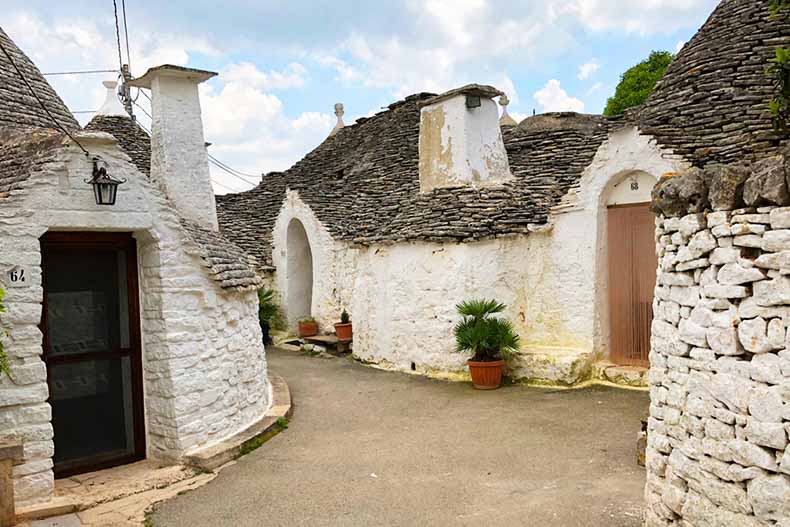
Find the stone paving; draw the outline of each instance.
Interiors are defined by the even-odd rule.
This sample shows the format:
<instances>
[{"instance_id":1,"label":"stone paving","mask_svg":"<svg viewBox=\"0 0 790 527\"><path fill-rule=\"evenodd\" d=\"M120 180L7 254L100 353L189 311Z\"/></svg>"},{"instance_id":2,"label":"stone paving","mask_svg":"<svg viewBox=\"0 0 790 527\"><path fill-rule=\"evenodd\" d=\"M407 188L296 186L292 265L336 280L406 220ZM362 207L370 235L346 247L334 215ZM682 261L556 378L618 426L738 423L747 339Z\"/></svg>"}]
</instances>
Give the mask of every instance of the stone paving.
<instances>
[{"instance_id":1,"label":"stone paving","mask_svg":"<svg viewBox=\"0 0 790 527\"><path fill-rule=\"evenodd\" d=\"M555 390L510 386L488 393L474 391L467 383L451 383L372 369L343 358L312 357L307 354L268 349L269 366L289 381L294 402L294 414L289 429L223 471L209 484L157 505L149 521L155 526L289 526L536 525L638 527L642 522L645 471L636 465L635 448L641 418L648 410L648 393L597 386L576 390Z\"/></svg>"}]
</instances>

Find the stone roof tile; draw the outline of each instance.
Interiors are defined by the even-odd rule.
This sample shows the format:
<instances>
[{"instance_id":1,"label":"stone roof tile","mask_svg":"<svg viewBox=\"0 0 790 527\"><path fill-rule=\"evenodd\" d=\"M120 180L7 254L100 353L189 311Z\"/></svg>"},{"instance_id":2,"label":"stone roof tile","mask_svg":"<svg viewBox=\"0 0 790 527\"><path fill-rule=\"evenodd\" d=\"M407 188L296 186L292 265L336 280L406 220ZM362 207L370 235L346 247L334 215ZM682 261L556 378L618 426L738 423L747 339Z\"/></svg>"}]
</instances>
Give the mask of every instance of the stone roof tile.
<instances>
[{"instance_id":1,"label":"stone roof tile","mask_svg":"<svg viewBox=\"0 0 790 527\"><path fill-rule=\"evenodd\" d=\"M0 127L28 127L55 128L56 126L37 101L4 53L0 52ZM65 128L69 130L79 129L79 125L69 110L35 65L16 45L0 26L0 43L5 48L54 118Z\"/></svg>"}]
</instances>

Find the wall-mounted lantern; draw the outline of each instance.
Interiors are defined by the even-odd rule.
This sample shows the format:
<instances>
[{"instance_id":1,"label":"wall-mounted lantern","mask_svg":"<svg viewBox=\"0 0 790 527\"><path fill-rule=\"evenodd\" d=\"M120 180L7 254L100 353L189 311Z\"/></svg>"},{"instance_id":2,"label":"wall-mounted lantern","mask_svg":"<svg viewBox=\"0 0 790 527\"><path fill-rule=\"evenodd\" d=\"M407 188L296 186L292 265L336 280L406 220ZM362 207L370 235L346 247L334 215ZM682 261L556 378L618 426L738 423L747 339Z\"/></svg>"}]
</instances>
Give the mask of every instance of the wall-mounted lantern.
<instances>
[{"instance_id":1,"label":"wall-mounted lantern","mask_svg":"<svg viewBox=\"0 0 790 527\"><path fill-rule=\"evenodd\" d=\"M117 187L127 181L125 180L119 180L112 177L107 173L107 166L105 162L98 157L93 158L93 171L92 178L84 181L93 186L95 200L97 205L115 205L117 194Z\"/></svg>"}]
</instances>

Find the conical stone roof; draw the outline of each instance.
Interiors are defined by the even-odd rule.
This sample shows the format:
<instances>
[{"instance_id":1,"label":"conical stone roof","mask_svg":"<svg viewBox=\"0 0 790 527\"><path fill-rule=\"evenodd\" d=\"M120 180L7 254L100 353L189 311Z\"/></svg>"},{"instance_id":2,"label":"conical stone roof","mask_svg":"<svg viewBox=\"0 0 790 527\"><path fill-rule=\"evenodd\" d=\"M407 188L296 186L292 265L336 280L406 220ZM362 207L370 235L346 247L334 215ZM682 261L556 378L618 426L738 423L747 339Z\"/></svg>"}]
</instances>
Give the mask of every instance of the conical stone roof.
<instances>
[{"instance_id":1,"label":"conical stone roof","mask_svg":"<svg viewBox=\"0 0 790 527\"><path fill-rule=\"evenodd\" d=\"M656 137L658 143L673 150L695 165L701 167L711 163L729 163L766 156L787 144L787 137L774 132L768 105L774 91L771 79L766 72L778 46L790 46L790 22L784 17L770 18L769 7L772 0L722 0L701 29L679 53L643 108L637 112L642 132Z\"/></svg>"},{"instance_id":2,"label":"conical stone roof","mask_svg":"<svg viewBox=\"0 0 790 527\"><path fill-rule=\"evenodd\" d=\"M0 127L22 127L57 128L52 120L46 113L25 84L4 53L0 52ZM66 129L79 129L79 125L69 110L35 65L16 45L0 26L0 42L10 55L38 96L55 119Z\"/></svg>"}]
</instances>

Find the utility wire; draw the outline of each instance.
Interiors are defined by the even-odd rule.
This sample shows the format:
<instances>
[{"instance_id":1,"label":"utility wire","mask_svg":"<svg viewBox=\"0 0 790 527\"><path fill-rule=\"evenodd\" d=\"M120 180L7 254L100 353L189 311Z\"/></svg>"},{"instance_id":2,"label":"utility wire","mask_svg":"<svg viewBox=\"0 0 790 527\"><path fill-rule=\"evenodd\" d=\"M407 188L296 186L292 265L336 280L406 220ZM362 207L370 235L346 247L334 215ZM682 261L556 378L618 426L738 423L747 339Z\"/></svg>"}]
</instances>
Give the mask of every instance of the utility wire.
<instances>
[{"instance_id":1,"label":"utility wire","mask_svg":"<svg viewBox=\"0 0 790 527\"><path fill-rule=\"evenodd\" d=\"M246 183L253 186L258 186L257 182L250 180L243 176L252 177L257 177L255 176L241 172L225 164L210 154L208 154L209 161L211 161L216 166L229 174ZM137 103L133 103L148 117L153 120L153 118L150 113Z\"/></svg>"},{"instance_id":2,"label":"utility wire","mask_svg":"<svg viewBox=\"0 0 790 527\"><path fill-rule=\"evenodd\" d=\"M58 120L54 118L54 117L30 84L1 41L0 42L0 49L6 57L23 82L45 112L55 125L73 141L84 152L86 156L90 156L90 154L71 134Z\"/></svg>"},{"instance_id":3,"label":"utility wire","mask_svg":"<svg viewBox=\"0 0 790 527\"><path fill-rule=\"evenodd\" d=\"M129 68L130 73L131 71L130 48L129 42L128 31L127 18L125 4L125 0L122 0L122 6L123 22L125 38L127 57L127 65Z\"/></svg>"},{"instance_id":4,"label":"utility wire","mask_svg":"<svg viewBox=\"0 0 790 527\"><path fill-rule=\"evenodd\" d=\"M112 69L104 69L100 70L88 70L72 71L56 72L52 72L42 73L42 75L47 76L67 75L86 74L111 73L118 73L118 70Z\"/></svg>"},{"instance_id":5,"label":"utility wire","mask_svg":"<svg viewBox=\"0 0 790 527\"><path fill-rule=\"evenodd\" d=\"M119 69L122 70L123 68L123 62L121 48L120 30L119 25L118 13L117 4L116 0L113 0L114 11L115 23L116 34L117 46L119 62Z\"/></svg>"},{"instance_id":6,"label":"utility wire","mask_svg":"<svg viewBox=\"0 0 790 527\"><path fill-rule=\"evenodd\" d=\"M210 154L208 154L209 161L216 166L230 175L254 187L258 185L257 183L248 180L236 173L236 171L215 158ZM239 190L233 189L212 179L213 182L231 192L242 192ZM150 113L148 112L141 106L134 101L134 105L138 107L143 113L151 119L153 119ZM150 137L151 132L138 121L137 123Z\"/></svg>"}]
</instances>

